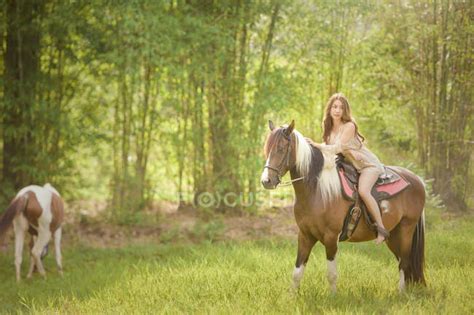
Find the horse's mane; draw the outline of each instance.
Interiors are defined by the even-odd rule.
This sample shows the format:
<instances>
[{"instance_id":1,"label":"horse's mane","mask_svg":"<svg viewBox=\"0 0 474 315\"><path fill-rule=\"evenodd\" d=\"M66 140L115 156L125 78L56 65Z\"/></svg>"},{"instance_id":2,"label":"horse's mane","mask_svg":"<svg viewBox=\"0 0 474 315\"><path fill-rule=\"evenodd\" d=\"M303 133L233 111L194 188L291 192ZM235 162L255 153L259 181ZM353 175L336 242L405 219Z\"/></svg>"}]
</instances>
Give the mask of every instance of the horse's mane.
<instances>
[{"instance_id":1,"label":"horse's mane","mask_svg":"<svg viewBox=\"0 0 474 315\"><path fill-rule=\"evenodd\" d=\"M311 143L300 133L296 130L294 130L296 141L296 168L300 176L304 176L304 181L310 188L310 190L319 192L321 196L324 205L327 205L332 200L339 196L341 190L340 183L334 161L335 157L334 154L323 152Z\"/></svg>"}]
</instances>

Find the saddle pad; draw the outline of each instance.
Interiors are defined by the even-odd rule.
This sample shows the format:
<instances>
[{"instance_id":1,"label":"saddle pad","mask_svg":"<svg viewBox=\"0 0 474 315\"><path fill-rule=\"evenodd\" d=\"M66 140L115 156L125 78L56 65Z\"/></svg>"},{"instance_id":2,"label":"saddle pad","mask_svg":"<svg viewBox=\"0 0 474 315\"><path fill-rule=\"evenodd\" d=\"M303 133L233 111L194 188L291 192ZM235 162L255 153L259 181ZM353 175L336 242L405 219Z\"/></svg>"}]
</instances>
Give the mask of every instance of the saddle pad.
<instances>
[{"instance_id":1,"label":"saddle pad","mask_svg":"<svg viewBox=\"0 0 474 315\"><path fill-rule=\"evenodd\" d=\"M386 169L396 174L398 178L394 181L386 183L379 184L379 180L375 186L372 190L372 194L376 200L381 200L390 198L402 191L410 185L403 177L398 174L392 169ZM350 182L345 175L344 168L338 168L338 173L341 183L343 196L347 199L351 200L355 200L355 196L356 190L353 183Z\"/></svg>"}]
</instances>

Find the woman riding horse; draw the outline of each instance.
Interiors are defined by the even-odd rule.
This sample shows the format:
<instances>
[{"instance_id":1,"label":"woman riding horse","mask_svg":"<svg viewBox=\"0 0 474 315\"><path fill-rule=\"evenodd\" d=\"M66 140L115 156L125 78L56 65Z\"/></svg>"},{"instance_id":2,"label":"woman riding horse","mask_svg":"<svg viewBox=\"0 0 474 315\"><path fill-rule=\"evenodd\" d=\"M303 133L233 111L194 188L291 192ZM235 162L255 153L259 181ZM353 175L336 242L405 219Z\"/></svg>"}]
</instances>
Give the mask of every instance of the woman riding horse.
<instances>
[{"instance_id":1,"label":"woman riding horse","mask_svg":"<svg viewBox=\"0 0 474 315\"><path fill-rule=\"evenodd\" d=\"M326 145L333 149L333 153L342 153L347 160L350 161L360 174L358 189L359 194L366 205L373 219L376 221L378 234L376 240L377 245L381 243L390 235L383 225L379 207L375 199L371 194L371 190L380 175L384 173L384 168L379 160L364 144L365 138L359 133L357 124L351 115L350 105L346 97L341 93L336 93L330 97L325 110L325 117L323 123L323 139Z\"/></svg>"}]
</instances>

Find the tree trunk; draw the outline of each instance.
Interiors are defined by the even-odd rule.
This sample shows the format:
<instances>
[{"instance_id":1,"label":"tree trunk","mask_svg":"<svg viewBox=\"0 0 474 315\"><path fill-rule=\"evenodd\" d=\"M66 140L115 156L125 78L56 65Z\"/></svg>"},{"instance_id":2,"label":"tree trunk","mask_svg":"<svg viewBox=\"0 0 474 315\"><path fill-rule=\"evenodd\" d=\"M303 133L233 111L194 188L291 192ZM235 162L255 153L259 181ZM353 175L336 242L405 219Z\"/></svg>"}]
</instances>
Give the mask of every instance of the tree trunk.
<instances>
[{"instance_id":1,"label":"tree trunk","mask_svg":"<svg viewBox=\"0 0 474 315\"><path fill-rule=\"evenodd\" d=\"M40 71L40 38L41 34L40 21L44 5L43 1L26 0L22 1L8 0L6 8L7 25L6 48L4 59L5 69L4 86L3 131L3 189L16 190L23 186L30 184L36 180L34 172L34 159L36 151L34 137L33 109L35 105L36 87Z\"/></svg>"}]
</instances>

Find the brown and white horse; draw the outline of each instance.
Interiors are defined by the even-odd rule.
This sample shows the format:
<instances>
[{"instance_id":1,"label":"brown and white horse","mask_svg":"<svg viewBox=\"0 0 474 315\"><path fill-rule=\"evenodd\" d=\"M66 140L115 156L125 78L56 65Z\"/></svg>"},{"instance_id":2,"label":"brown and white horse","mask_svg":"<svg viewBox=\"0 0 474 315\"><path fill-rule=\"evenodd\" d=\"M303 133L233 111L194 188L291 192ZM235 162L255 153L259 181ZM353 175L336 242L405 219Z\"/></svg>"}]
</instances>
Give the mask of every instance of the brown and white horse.
<instances>
[{"instance_id":1,"label":"brown and white horse","mask_svg":"<svg viewBox=\"0 0 474 315\"><path fill-rule=\"evenodd\" d=\"M280 178L289 171L292 179L295 193L294 216L299 229L297 257L293 277L293 286L298 289L304 270L313 246L319 241L325 246L327 262L327 276L332 292L336 291L337 272L336 267L336 256L339 235L342 229L345 216L352 203L342 198L340 183L335 166L335 157L333 153L323 152L308 139L304 138L298 131L294 130L294 121L288 126L275 128L270 120L270 133L264 146L266 162L261 178L262 185L267 189L275 189L280 182ZM405 290L405 284L418 283L425 284L424 273L424 214L425 192L424 185L420 178L408 170L400 167L393 167L410 183L409 187L399 194L381 203L383 224L391 233L386 243L399 262L400 279L399 284L400 291ZM375 233L370 230L363 219L359 224L351 238L353 242L367 241L375 238Z\"/></svg>"},{"instance_id":2,"label":"brown and white horse","mask_svg":"<svg viewBox=\"0 0 474 315\"><path fill-rule=\"evenodd\" d=\"M30 266L27 278L30 278L36 266L40 274L45 277L45 271L42 262L42 258L46 253L47 247L52 235L54 235L55 253L56 261L59 272L62 276L61 236L62 232L61 226L64 216L64 209L63 202L60 195L55 188L46 183L43 187L35 185L28 186L20 190L0 219L0 240L13 222L15 237L15 259L16 275L17 281L21 280L20 272L21 268L23 247L26 231L30 233L32 240L30 243Z\"/></svg>"}]
</instances>

